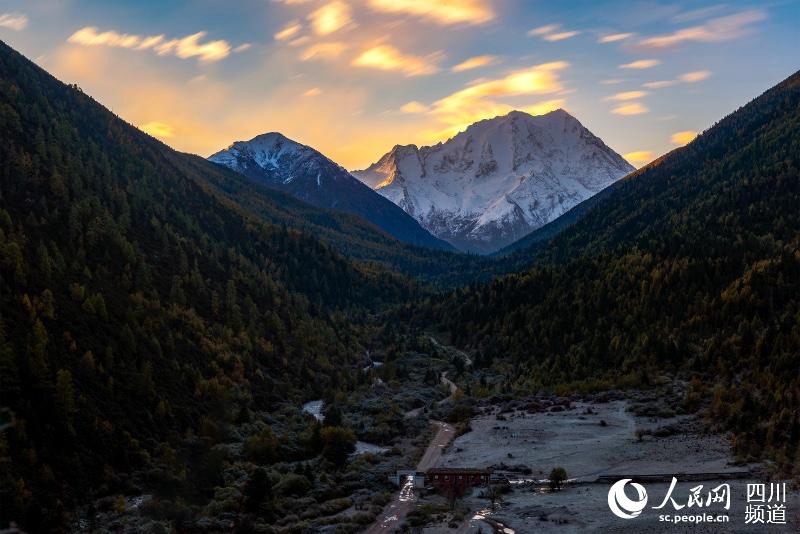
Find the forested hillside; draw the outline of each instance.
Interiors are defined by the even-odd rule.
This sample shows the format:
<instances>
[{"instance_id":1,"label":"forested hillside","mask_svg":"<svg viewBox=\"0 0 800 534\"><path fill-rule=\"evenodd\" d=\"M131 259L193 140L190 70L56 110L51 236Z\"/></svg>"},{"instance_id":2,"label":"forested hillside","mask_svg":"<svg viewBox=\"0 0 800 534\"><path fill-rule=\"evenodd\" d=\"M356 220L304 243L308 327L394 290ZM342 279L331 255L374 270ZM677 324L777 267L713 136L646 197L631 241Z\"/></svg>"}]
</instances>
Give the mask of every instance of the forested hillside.
<instances>
[{"instance_id":1,"label":"forested hillside","mask_svg":"<svg viewBox=\"0 0 800 534\"><path fill-rule=\"evenodd\" d=\"M422 324L437 322L450 331L456 344L476 350L478 364L503 369L517 390L530 391L544 386L569 385L579 389L649 384L662 372L700 377L705 393L713 398L708 418L734 431L736 451L744 457L771 456L785 468L798 468L800 435L800 168L800 74L796 74L726 118L689 144L634 174L598 202L574 224L561 232L540 253L538 266L525 273L507 276L485 287L469 287L430 304L428 315L410 307L408 312Z\"/></svg>"},{"instance_id":2,"label":"forested hillside","mask_svg":"<svg viewBox=\"0 0 800 534\"><path fill-rule=\"evenodd\" d=\"M240 193L252 188L245 179L197 158L181 155L128 125L74 87L65 86L9 48L0 43L0 339L0 389L4 431L0 436L2 522L20 519L29 531L55 531L64 526L77 500L125 487L132 472L157 465L167 456L177 473L187 460L194 466L182 482L200 494L219 483L219 461L212 449L228 425L254 411L268 411L285 399L300 401L333 388L346 389L354 379L350 368L363 357L363 346L347 317L373 310L414 290L410 282L385 270L358 266L306 233L289 228L299 216L325 227L348 224L358 238L374 242L369 225L296 204L281 208L266 196L252 202L261 215L238 205L217 189ZM284 217L296 205L304 209Z\"/></svg>"}]
</instances>

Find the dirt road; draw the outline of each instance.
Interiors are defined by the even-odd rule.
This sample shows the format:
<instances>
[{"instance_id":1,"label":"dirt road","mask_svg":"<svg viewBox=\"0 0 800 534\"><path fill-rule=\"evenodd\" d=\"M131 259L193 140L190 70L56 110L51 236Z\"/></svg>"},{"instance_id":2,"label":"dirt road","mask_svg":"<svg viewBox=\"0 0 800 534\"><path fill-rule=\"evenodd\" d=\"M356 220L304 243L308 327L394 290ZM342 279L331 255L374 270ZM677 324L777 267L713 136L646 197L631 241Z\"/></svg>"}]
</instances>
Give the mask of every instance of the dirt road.
<instances>
[{"instance_id":1,"label":"dirt road","mask_svg":"<svg viewBox=\"0 0 800 534\"><path fill-rule=\"evenodd\" d=\"M383 511L373 524L366 530L366 534L387 534L395 531L403 521L416 499L411 480L407 480L390 503L385 506ZM436 433L416 467L416 471L426 471L430 468L435 466L442 454L443 450L455 436L455 430L451 425L441 422L432 422L438 427Z\"/></svg>"}]
</instances>

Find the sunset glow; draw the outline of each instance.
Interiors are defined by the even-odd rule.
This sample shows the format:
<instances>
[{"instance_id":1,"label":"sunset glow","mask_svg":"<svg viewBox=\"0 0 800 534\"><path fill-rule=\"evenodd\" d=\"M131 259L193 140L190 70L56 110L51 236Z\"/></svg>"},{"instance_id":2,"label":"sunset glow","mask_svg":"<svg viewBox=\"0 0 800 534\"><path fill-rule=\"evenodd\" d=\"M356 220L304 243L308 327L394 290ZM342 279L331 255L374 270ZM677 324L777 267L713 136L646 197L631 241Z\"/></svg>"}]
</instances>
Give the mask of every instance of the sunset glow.
<instances>
[{"instance_id":1,"label":"sunset glow","mask_svg":"<svg viewBox=\"0 0 800 534\"><path fill-rule=\"evenodd\" d=\"M675 132L701 131L747 95L755 94L796 67L790 46L770 46L770 40L798 41L787 8L719 6L703 11L687 5L661 6L656 14L645 4L621 2L567 9L565 4L490 0L453 0L445 2L414 0L273 0L252 4L203 9L182 0L169 9L156 2L137 2L136 16L126 17L122 9L74 9L66 3L14 0L0 11L0 36L68 83L75 83L129 121L180 150L207 155L237 140L274 130L312 146L349 168L365 167L395 144L426 144L445 139L476 121L516 109L539 114L563 106L619 153L663 153L676 145ZM770 61L763 61L761 47L770 51ZM735 65L724 58L737 57Z\"/></svg>"}]
</instances>

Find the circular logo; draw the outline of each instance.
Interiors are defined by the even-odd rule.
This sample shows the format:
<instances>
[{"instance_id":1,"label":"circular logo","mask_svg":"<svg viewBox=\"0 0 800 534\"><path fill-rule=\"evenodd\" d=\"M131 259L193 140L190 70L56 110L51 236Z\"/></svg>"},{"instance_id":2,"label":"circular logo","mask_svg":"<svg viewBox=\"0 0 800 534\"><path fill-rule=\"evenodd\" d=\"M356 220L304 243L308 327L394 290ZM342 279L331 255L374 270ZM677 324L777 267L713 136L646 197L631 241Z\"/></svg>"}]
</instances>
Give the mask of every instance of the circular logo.
<instances>
[{"instance_id":1,"label":"circular logo","mask_svg":"<svg viewBox=\"0 0 800 534\"><path fill-rule=\"evenodd\" d=\"M625 486L632 479L621 479L612 485L608 493L608 505L612 512L618 517L624 519L631 519L640 515L647 503L648 497L645 488L640 484L631 482L631 486L635 489L638 494L638 500L631 500L625 493Z\"/></svg>"}]
</instances>

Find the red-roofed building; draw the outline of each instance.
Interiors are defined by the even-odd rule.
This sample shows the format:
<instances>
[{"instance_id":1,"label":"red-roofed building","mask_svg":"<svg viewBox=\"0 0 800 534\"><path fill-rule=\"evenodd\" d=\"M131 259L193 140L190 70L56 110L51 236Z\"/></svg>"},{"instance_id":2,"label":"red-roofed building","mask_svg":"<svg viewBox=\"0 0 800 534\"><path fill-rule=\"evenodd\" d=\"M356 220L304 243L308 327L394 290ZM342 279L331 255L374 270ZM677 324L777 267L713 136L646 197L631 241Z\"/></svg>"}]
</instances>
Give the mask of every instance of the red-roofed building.
<instances>
[{"instance_id":1,"label":"red-roofed building","mask_svg":"<svg viewBox=\"0 0 800 534\"><path fill-rule=\"evenodd\" d=\"M450 468L432 468L427 471L425 480L426 484L433 486L442 493L452 498L460 497L473 487L481 487L488 486L492 473L492 469Z\"/></svg>"}]
</instances>

